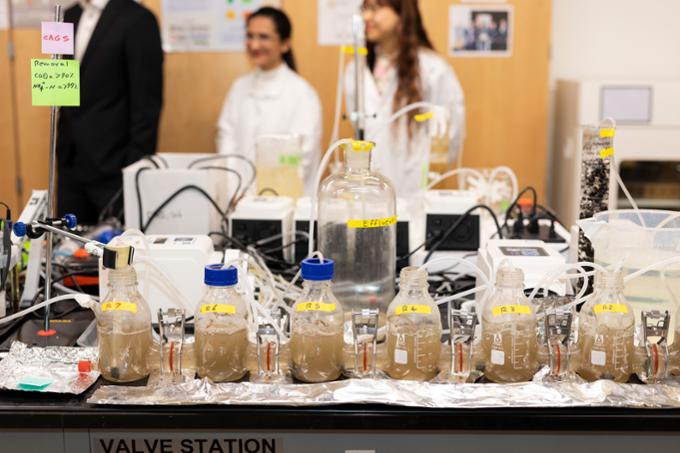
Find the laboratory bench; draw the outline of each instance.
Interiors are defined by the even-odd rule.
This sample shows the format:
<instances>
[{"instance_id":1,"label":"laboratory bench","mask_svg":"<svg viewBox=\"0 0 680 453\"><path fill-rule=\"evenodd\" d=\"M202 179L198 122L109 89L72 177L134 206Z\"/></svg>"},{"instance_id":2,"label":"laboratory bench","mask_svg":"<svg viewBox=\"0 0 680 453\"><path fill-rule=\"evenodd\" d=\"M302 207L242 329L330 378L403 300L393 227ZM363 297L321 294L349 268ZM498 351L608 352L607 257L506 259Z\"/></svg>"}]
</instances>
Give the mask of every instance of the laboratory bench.
<instances>
[{"instance_id":1,"label":"laboratory bench","mask_svg":"<svg viewBox=\"0 0 680 453\"><path fill-rule=\"evenodd\" d=\"M0 392L0 452L146 452L221 452L238 453L267 452L306 453L387 452L391 453L448 452L465 448L469 451L491 451L521 443L522 451L544 451L548 446L552 452L571 451L607 451L616 444L616 451L636 451L651 446L669 451L680 450L680 410L660 409L598 408L593 407L573 408L431 409L375 405L344 405L316 407L246 406L99 406L85 402L100 382L78 397L32 392Z\"/></svg>"}]
</instances>

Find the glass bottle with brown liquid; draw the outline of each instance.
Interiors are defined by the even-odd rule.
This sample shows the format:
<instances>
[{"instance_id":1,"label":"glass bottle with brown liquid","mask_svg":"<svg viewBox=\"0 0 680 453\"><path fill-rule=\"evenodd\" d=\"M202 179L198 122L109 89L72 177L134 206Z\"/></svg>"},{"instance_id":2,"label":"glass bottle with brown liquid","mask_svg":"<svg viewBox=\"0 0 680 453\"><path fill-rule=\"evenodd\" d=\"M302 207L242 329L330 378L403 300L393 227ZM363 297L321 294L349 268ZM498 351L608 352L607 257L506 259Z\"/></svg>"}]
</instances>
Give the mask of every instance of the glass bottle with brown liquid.
<instances>
[{"instance_id":1,"label":"glass bottle with brown liquid","mask_svg":"<svg viewBox=\"0 0 680 453\"><path fill-rule=\"evenodd\" d=\"M619 271L597 272L595 279L595 288L592 295L582 308L579 314L579 334L578 339L580 348L578 374L585 379L591 381L599 379L610 379L620 382L626 382L632 372L632 363L634 356L634 337L635 319L633 309L623 295L623 273Z\"/></svg>"},{"instance_id":2,"label":"glass bottle with brown liquid","mask_svg":"<svg viewBox=\"0 0 680 453\"><path fill-rule=\"evenodd\" d=\"M324 382L338 379L343 369L343 333L344 315L343 308L330 289L334 270L334 260L310 258L303 260L301 268L304 281L302 294L293 307L290 347L292 364L291 369L293 376L300 381L309 382Z\"/></svg>"},{"instance_id":3,"label":"glass bottle with brown liquid","mask_svg":"<svg viewBox=\"0 0 680 453\"><path fill-rule=\"evenodd\" d=\"M538 366L537 357L537 328L535 311L531 303L525 295L523 282L524 276L521 269L509 267L502 267L498 270L496 278L495 291L485 304L482 314L482 344L485 366L485 375L489 380L500 383L507 383L527 381L533 378Z\"/></svg>"},{"instance_id":4,"label":"glass bottle with brown liquid","mask_svg":"<svg viewBox=\"0 0 680 453\"><path fill-rule=\"evenodd\" d=\"M197 373L200 378L206 377L215 382L227 382L240 380L247 373L248 327L248 310L245 302L236 290L238 279L237 269L232 266L225 268L222 264L206 265L204 277L204 281L208 289L195 314L195 341L194 350Z\"/></svg>"},{"instance_id":5,"label":"glass bottle with brown liquid","mask_svg":"<svg viewBox=\"0 0 680 453\"><path fill-rule=\"evenodd\" d=\"M102 259L104 267L108 269L108 290L101 303L95 307L99 356L99 367L101 374L106 380L116 383L125 383L137 381L145 378L150 374L147 358L152 343L151 318L149 307L138 290L136 272L131 265L134 252L133 247L127 247L105 247Z\"/></svg>"},{"instance_id":6,"label":"glass bottle with brown liquid","mask_svg":"<svg viewBox=\"0 0 680 453\"><path fill-rule=\"evenodd\" d=\"M434 378L438 374L441 345L442 326L438 307L428 292L427 271L409 265L400 272L400 291L388 308L387 315L388 332L387 337L387 354L386 371L391 378L424 381Z\"/></svg>"}]
</instances>

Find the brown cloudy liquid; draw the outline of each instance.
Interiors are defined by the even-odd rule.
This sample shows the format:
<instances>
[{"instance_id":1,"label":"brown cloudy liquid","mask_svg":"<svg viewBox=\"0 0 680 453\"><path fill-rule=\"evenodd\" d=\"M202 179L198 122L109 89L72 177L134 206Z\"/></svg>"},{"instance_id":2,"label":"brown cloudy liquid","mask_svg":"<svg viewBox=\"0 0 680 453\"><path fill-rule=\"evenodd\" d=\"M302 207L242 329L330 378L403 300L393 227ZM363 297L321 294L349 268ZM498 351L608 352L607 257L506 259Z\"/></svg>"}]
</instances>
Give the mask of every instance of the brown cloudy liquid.
<instances>
[{"instance_id":1,"label":"brown cloudy liquid","mask_svg":"<svg viewBox=\"0 0 680 453\"><path fill-rule=\"evenodd\" d=\"M437 375L439 367L439 360L441 351L440 332L434 326L420 327L404 323L400 325L390 324L387 340L387 367L385 371L394 379L425 381L432 379Z\"/></svg>"},{"instance_id":2,"label":"brown cloudy liquid","mask_svg":"<svg viewBox=\"0 0 680 453\"><path fill-rule=\"evenodd\" d=\"M98 324L97 328L99 356L99 366L101 375L109 381L123 383L138 381L148 376L149 372L147 357L152 341L151 331L150 327L137 332L129 333L119 333Z\"/></svg>"},{"instance_id":3,"label":"brown cloudy liquid","mask_svg":"<svg viewBox=\"0 0 680 453\"><path fill-rule=\"evenodd\" d=\"M598 379L611 379L617 382L627 382L630 376L634 349L634 326L632 325L627 328L621 329L609 329L601 325L597 331L583 326L579 333L580 361L577 374L589 381L594 381Z\"/></svg>"},{"instance_id":4,"label":"brown cloudy liquid","mask_svg":"<svg viewBox=\"0 0 680 453\"><path fill-rule=\"evenodd\" d=\"M484 375L493 382L504 383L520 382L531 380L537 369L537 349L535 320L533 318L529 321L518 321L510 323L486 323L483 329L482 344L485 362L485 368Z\"/></svg>"},{"instance_id":5,"label":"brown cloudy liquid","mask_svg":"<svg viewBox=\"0 0 680 453\"><path fill-rule=\"evenodd\" d=\"M292 374L296 379L307 382L322 382L335 380L340 376L343 366L343 335L342 330L326 334L315 332L311 332L307 329L299 328L294 328L292 334L290 342L290 350L292 365Z\"/></svg>"},{"instance_id":6,"label":"brown cloudy liquid","mask_svg":"<svg viewBox=\"0 0 680 453\"><path fill-rule=\"evenodd\" d=\"M245 327L237 330L229 329L202 329L195 332L195 354L197 374L202 378L207 377L215 382L226 382L239 380L245 375L247 370L246 365L248 346L247 330Z\"/></svg>"}]
</instances>

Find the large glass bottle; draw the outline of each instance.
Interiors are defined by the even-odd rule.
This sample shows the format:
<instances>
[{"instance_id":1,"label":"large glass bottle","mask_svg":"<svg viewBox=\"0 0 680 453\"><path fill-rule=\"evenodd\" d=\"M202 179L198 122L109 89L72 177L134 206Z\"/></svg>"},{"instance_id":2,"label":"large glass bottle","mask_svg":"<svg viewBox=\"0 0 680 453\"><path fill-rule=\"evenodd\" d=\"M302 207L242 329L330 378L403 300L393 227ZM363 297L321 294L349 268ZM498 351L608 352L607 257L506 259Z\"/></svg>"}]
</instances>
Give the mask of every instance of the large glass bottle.
<instances>
[{"instance_id":1,"label":"large glass bottle","mask_svg":"<svg viewBox=\"0 0 680 453\"><path fill-rule=\"evenodd\" d=\"M134 249L129 247L105 247L102 260L104 267L108 269L108 290L101 302L95 308L99 357L99 368L103 378L116 383L126 383L141 380L149 375L148 356L152 341L150 309L138 290L136 272L131 265Z\"/></svg>"},{"instance_id":2,"label":"large glass bottle","mask_svg":"<svg viewBox=\"0 0 680 453\"><path fill-rule=\"evenodd\" d=\"M221 264L205 266L204 281L208 288L195 313L195 343L194 348L197 373L200 378L207 377L215 382L224 382L240 380L247 370L248 328L248 310L245 302L236 290L238 279L237 269L232 266L226 268Z\"/></svg>"},{"instance_id":3,"label":"large glass bottle","mask_svg":"<svg viewBox=\"0 0 680 453\"><path fill-rule=\"evenodd\" d=\"M381 319L394 295L394 281L396 261L396 195L392 183L383 176L370 169L370 157L373 144L369 142L355 142L345 148L345 167L343 172L329 176L320 186L318 198L319 249L324 255L333 257L335 264L334 292L346 310L351 311L367 308L380 308Z\"/></svg>"},{"instance_id":4,"label":"large glass bottle","mask_svg":"<svg viewBox=\"0 0 680 453\"><path fill-rule=\"evenodd\" d=\"M595 279L595 288L593 294L580 310L579 317L579 334L578 338L580 351L578 374L585 379L591 381L599 379L610 379L620 382L626 382L632 372L632 362L634 355L634 338L635 316L632 308L623 295L623 274L619 271L597 272Z\"/></svg>"},{"instance_id":5,"label":"large glass bottle","mask_svg":"<svg viewBox=\"0 0 680 453\"><path fill-rule=\"evenodd\" d=\"M531 380L537 369L537 330L535 310L524 293L524 276L521 269L510 267L501 267L496 274L495 291L485 303L482 314L482 343L485 367L485 375L489 380L500 383L520 382Z\"/></svg>"},{"instance_id":6,"label":"large glass bottle","mask_svg":"<svg viewBox=\"0 0 680 453\"><path fill-rule=\"evenodd\" d=\"M391 378L424 381L432 379L437 375L441 349L442 326L438 307L428 292L427 271L411 266L402 269L400 275L400 291L389 306L387 313L388 332L387 337L387 365L385 370Z\"/></svg>"},{"instance_id":7,"label":"large glass bottle","mask_svg":"<svg viewBox=\"0 0 680 453\"><path fill-rule=\"evenodd\" d=\"M292 374L296 379L307 382L322 382L336 380L343 370L343 334L344 316L343 307L331 290L331 281L334 269L334 260L309 258L302 261L303 292L293 307L290 347L291 352Z\"/></svg>"}]
</instances>

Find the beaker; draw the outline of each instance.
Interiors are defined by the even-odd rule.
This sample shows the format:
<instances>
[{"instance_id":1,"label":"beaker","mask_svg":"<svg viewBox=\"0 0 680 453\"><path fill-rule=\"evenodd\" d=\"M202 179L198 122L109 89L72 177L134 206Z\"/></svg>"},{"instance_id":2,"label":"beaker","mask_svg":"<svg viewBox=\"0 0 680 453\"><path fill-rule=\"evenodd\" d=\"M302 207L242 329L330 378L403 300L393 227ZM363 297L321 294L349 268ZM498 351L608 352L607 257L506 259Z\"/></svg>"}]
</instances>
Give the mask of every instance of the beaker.
<instances>
[{"instance_id":1,"label":"beaker","mask_svg":"<svg viewBox=\"0 0 680 453\"><path fill-rule=\"evenodd\" d=\"M302 136L287 134L268 134L257 136L255 140L256 164L256 181L258 194L270 191L279 196L286 196L295 199L304 196L304 172L302 144Z\"/></svg>"},{"instance_id":2,"label":"beaker","mask_svg":"<svg viewBox=\"0 0 680 453\"><path fill-rule=\"evenodd\" d=\"M332 257L335 262L335 273L333 291L348 312L364 309L380 309L382 326L386 309L394 296L394 284L396 268L396 199L394 187L385 177L371 170L370 161L372 142L355 142L345 147L345 167L342 173L332 175L325 179L320 187L318 199L319 250L326 256Z\"/></svg>"}]
</instances>

